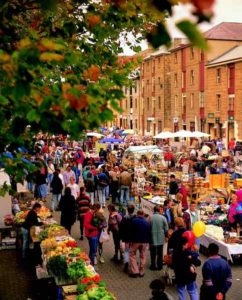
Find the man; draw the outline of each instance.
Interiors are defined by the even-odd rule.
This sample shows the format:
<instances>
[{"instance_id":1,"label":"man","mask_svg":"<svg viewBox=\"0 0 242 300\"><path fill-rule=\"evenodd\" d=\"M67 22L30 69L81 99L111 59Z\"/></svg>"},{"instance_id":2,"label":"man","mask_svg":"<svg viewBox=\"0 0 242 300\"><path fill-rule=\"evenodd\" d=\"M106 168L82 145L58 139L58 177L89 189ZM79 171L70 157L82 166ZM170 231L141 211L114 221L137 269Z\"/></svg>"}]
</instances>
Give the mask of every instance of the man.
<instances>
[{"instance_id":1,"label":"man","mask_svg":"<svg viewBox=\"0 0 242 300\"><path fill-rule=\"evenodd\" d=\"M131 223L136 214L134 214L135 206L133 205L128 205L127 210L128 214L125 215L122 220L120 224L120 231L119 229L120 234L120 238L124 244L124 250L123 248L124 254L124 272L127 273L128 273L129 263L129 253L131 238L131 233L130 229Z\"/></svg>"},{"instance_id":2,"label":"man","mask_svg":"<svg viewBox=\"0 0 242 300\"><path fill-rule=\"evenodd\" d=\"M85 214L84 219L85 236L87 237L89 244L89 256L92 266L94 266L98 243L98 227L92 225L92 221L97 209L96 205L94 204L95 205L91 206L89 211Z\"/></svg>"},{"instance_id":3,"label":"man","mask_svg":"<svg viewBox=\"0 0 242 300\"><path fill-rule=\"evenodd\" d=\"M161 270L163 265L163 246L167 237L168 229L169 229L168 224L166 218L162 215L161 214L161 207L158 205L154 207L154 213L152 217L151 218L151 240L150 249L151 263L150 270Z\"/></svg>"},{"instance_id":4,"label":"man","mask_svg":"<svg viewBox=\"0 0 242 300\"><path fill-rule=\"evenodd\" d=\"M89 195L86 192L85 187L81 187L80 190L80 194L78 198L76 199L77 205L78 214L78 218L80 222L80 231L81 235L80 240L83 240L84 219L85 214L89 211L90 203L91 202L90 199Z\"/></svg>"},{"instance_id":5,"label":"man","mask_svg":"<svg viewBox=\"0 0 242 300\"><path fill-rule=\"evenodd\" d=\"M169 228L173 229L174 227L174 217L172 209L173 203L171 199L169 199L164 201L164 215L167 221Z\"/></svg>"},{"instance_id":6,"label":"man","mask_svg":"<svg viewBox=\"0 0 242 300\"><path fill-rule=\"evenodd\" d=\"M177 195L179 188L178 190L178 185L176 181L175 175L173 174L170 175L169 191L169 195L171 199L175 199L176 193Z\"/></svg>"},{"instance_id":7,"label":"man","mask_svg":"<svg viewBox=\"0 0 242 300\"><path fill-rule=\"evenodd\" d=\"M64 171L63 175L65 186L67 186L70 182L70 178L73 177L74 177L76 183L76 176L74 171L72 170L70 165L68 165L66 169L66 171Z\"/></svg>"},{"instance_id":8,"label":"man","mask_svg":"<svg viewBox=\"0 0 242 300\"><path fill-rule=\"evenodd\" d=\"M137 217L133 218L130 229L132 235L131 237L131 241L129 254L130 258L130 266L131 272L129 276L135 278L144 276L144 268L146 261L146 252L151 239L151 227L147 220L144 218L144 214L143 210L138 210L137 215ZM137 263L136 256L137 251L139 251L140 257L140 261L139 268Z\"/></svg>"},{"instance_id":9,"label":"man","mask_svg":"<svg viewBox=\"0 0 242 300\"><path fill-rule=\"evenodd\" d=\"M130 198L130 190L132 182L132 178L131 174L127 171L127 168L123 167L123 171L121 173L119 178L120 190L120 203L123 204L127 205Z\"/></svg>"},{"instance_id":10,"label":"man","mask_svg":"<svg viewBox=\"0 0 242 300\"><path fill-rule=\"evenodd\" d=\"M200 217L198 212L196 208L196 203L195 201L191 201L190 206L190 208L184 212L183 216L184 222L185 220L185 225L187 230L192 230L193 226L195 222L200 221Z\"/></svg>"},{"instance_id":11,"label":"man","mask_svg":"<svg viewBox=\"0 0 242 300\"><path fill-rule=\"evenodd\" d=\"M109 179L105 173L104 173L102 168L100 168L97 170L98 174L96 178L97 182L97 191L99 203L101 207L101 208L105 208L106 204L106 199L105 190L109 183Z\"/></svg>"},{"instance_id":12,"label":"man","mask_svg":"<svg viewBox=\"0 0 242 300\"><path fill-rule=\"evenodd\" d=\"M215 243L211 243L208 247L209 257L205 262L202 269L203 283L201 287L201 291L200 298L202 300L220 300L225 299L225 296L232 284L232 277L231 268L228 263L228 262L223 259L218 255L219 251L219 247Z\"/></svg>"}]
</instances>

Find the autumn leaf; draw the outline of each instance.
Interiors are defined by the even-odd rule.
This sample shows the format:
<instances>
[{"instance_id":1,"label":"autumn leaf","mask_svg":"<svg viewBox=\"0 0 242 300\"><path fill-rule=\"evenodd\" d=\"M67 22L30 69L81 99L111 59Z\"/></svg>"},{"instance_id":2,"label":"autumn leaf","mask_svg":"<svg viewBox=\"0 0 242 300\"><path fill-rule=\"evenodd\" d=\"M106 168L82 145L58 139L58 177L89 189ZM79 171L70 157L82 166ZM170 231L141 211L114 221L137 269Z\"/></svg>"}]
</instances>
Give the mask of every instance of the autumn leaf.
<instances>
[{"instance_id":1,"label":"autumn leaf","mask_svg":"<svg viewBox=\"0 0 242 300\"><path fill-rule=\"evenodd\" d=\"M87 19L89 27L91 27L91 28L101 23L101 19L100 16L96 15L92 15L87 18Z\"/></svg>"},{"instance_id":2,"label":"autumn leaf","mask_svg":"<svg viewBox=\"0 0 242 300\"><path fill-rule=\"evenodd\" d=\"M51 50L49 51L57 51L65 49L65 46L61 44L55 42L49 39L45 38L44 38L40 40L41 51Z\"/></svg>"},{"instance_id":3,"label":"autumn leaf","mask_svg":"<svg viewBox=\"0 0 242 300\"><path fill-rule=\"evenodd\" d=\"M85 94L83 94L78 98L75 96L71 94L68 94L68 99L70 103L70 106L76 110L78 111L87 107L89 103L88 98L89 97Z\"/></svg>"},{"instance_id":4,"label":"autumn leaf","mask_svg":"<svg viewBox=\"0 0 242 300\"><path fill-rule=\"evenodd\" d=\"M94 81L94 82L98 80L101 72L99 67L96 65L91 65L91 67L83 72L83 77L85 80L89 80Z\"/></svg>"},{"instance_id":5,"label":"autumn leaf","mask_svg":"<svg viewBox=\"0 0 242 300\"><path fill-rule=\"evenodd\" d=\"M10 55L6 53L1 51L0 54L0 63L5 63L10 61L11 60L11 56Z\"/></svg>"},{"instance_id":6,"label":"autumn leaf","mask_svg":"<svg viewBox=\"0 0 242 300\"><path fill-rule=\"evenodd\" d=\"M64 59L64 55L59 54L50 52L45 52L47 53L42 53L40 56L40 60L43 61L47 62L56 61L63 61Z\"/></svg>"}]
</instances>

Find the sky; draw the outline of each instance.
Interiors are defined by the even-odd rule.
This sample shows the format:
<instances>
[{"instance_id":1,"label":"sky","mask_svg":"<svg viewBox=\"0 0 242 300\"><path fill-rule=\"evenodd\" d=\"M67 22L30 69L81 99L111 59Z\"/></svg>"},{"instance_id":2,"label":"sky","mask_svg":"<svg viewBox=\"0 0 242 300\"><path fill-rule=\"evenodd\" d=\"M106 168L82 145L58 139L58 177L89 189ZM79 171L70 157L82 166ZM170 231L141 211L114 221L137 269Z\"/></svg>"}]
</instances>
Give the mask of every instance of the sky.
<instances>
[{"instance_id":1,"label":"sky","mask_svg":"<svg viewBox=\"0 0 242 300\"><path fill-rule=\"evenodd\" d=\"M214 11L214 15L210 23L203 23L199 26L201 31L206 31L216 25L222 22L237 22L242 23L242 0L216 0L213 10ZM180 5L175 7L174 12L174 16L168 20L168 28L170 33L173 38L178 37L182 37L182 34L175 27L174 23L180 20L187 18L191 19L191 5ZM134 54L127 48L129 47L124 46L124 54L128 55ZM141 45L143 49L147 48L146 41Z\"/></svg>"}]
</instances>

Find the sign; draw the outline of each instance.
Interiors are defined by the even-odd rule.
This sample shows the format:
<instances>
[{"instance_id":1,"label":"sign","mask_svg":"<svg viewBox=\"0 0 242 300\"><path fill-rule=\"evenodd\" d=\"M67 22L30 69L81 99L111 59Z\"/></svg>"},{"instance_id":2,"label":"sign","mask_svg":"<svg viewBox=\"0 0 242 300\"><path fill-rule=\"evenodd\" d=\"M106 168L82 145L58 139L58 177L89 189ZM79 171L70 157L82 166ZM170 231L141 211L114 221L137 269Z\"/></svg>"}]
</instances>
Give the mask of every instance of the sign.
<instances>
[{"instance_id":1,"label":"sign","mask_svg":"<svg viewBox=\"0 0 242 300\"><path fill-rule=\"evenodd\" d=\"M173 123L178 123L178 117L174 117L173 119Z\"/></svg>"},{"instance_id":2,"label":"sign","mask_svg":"<svg viewBox=\"0 0 242 300\"><path fill-rule=\"evenodd\" d=\"M208 113L208 118L214 118L214 113Z\"/></svg>"},{"instance_id":3,"label":"sign","mask_svg":"<svg viewBox=\"0 0 242 300\"><path fill-rule=\"evenodd\" d=\"M154 210L153 212L153 210L156 204L153 203L148 200L147 200L143 198L141 198L141 205L142 209L144 212L144 213L149 215L149 216L153 215Z\"/></svg>"},{"instance_id":4,"label":"sign","mask_svg":"<svg viewBox=\"0 0 242 300\"><path fill-rule=\"evenodd\" d=\"M234 116L229 116L228 119L230 121L234 121Z\"/></svg>"}]
</instances>

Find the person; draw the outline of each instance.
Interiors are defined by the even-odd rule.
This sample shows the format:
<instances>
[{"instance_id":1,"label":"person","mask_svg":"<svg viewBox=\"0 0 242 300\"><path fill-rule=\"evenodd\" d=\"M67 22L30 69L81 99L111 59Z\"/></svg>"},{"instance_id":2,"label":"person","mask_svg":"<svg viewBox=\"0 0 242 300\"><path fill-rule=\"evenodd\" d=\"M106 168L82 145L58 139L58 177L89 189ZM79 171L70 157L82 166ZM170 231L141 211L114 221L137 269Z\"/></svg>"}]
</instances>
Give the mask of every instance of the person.
<instances>
[{"instance_id":1,"label":"person","mask_svg":"<svg viewBox=\"0 0 242 300\"><path fill-rule=\"evenodd\" d=\"M128 205L127 210L128 214L127 214L123 217L121 222L120 225L120 238L121 240L124 244L123 250L124 254L124 272L127 273L128 273L129 265L129 253L131 238L131 233L130 229L131 223L133 219L136 215L134 214L135 208L135 206L133 205Z\"/></svg>"},{"instance_id":2,"label":"person","mask_svg":"<svg viewBox=\"0 0 242 300\"><path fill-rule=\"evenodd\" d=\"M29 246L29 244L30 228L33 226L39 226L43 225L43 222L40 222L38 219L38 214L41 208L41 204L37 202L33 205L33 206L31 210L29 212L25 220L22 225L21 229L23 238L22 253L22 258L24 259L26 258L27 250Z\"/></svg>"},{"instance_id":3,"label":"person","mask_svg":"<svg viewBox=\"0 0 242 300\"><path fill-rule=\"evenodd\" d=\"M174 251L179 246L181 242L180 241L184 232L186 231L185 224L183 218L179 217L178 216L175 220L175 229L172 233L169 239L168 240L168 253L170 253Z\"/></svg>"},{"instance_id":4,"label":"person","mask_svg":"<svg viewBox=\"0 0 242 300\"><path fill-rule=\"evenodd\" d=\"M180 243L175 250L172 255L172 268L174 269L175 277L179 300L186 300L186 289L191 300L199 300L198 293L196 282L196 272L195 267L201 265L201 261L199 259L198 253L192 251L188 249L188 242L186 238L182 237L180 240Z\"/></svg>"},{"instance_id":5,"label":"person","mask_svg":"<svg viewBox=\"0 0 242 300\"><path fill-rule=\"evenodd\" d=\"M154 213L152 217L151 218L151 240L150 249L151 263L150 270L161 270L163 266L163 247L167 237L169 227L166 219L161 213L161 207L157 204L154 208Z\"/></svg>"},{"instance_id":6,"label":"person","mask_svg":"<svg viewBox=\"0 0 242 300\"><path fill-rule=\"evenodd\" d=\"M81 235L80 236L80 240L83 240L84 222L84 217L87 212L88 212L90 208L89 208L91 203L89 195L86 192L85 187L81 187L80 190L80 194L76 200L77 206L77 211L78 217L80 224L80 231Z\"/></svg>"},{"instance_id":7,"label":"person","mask_svg":"<svg viewBox=\"0 0 242 300\"><path fill-rule=\"evenodd\" d=\"M102 208L105 208L106 206L106 200L105 189L106 187L109 183L109 179L103 171L101 167L99 170L98 168L98 174L96 178L97 180L97 190L99 203Z\"/></svg>"},{"instance_id":8,"label":"person","mask_svg":"<svg viewBox=\"0 0 242 300\"><path fill-rule=\"evenodd\" d=\"M137 212L137 216L132 220L130 230L132 234L131 239L129 255L130 259L130 265L131 273L128 275L133 278L142 277L144 276L144 269L146 261L146 252L149 244L151 240L151 226L148 221L144 218L144 211L142 210L138 210ZM139 251L140 261L139 268L138 266L136 257L137 251Z\"/></svg>"},{"instance_id":9,"label":"person","mask_svg":"<svg viewBox=\"0 0 242 300\"><path fill-rule=\"evenodd\" d=\"M237 213L236 208L237 210L238 204L237 199L237 195L235 194L234 193L231 197L231 203L228 210L228 219L229 225L231 229L237 229L237 223L234 217Z\"/></svg>"},{"instance_id":10,"label":"person","mask_svg":"<svg viewBox=\"0 0 242 300\"><path fill-rule=\"evenodd\" d=\"M185 220L185 225L187 230L192 230L193 226L195 222L200 221L200 217L198 212L196 208L196 203L195 201L191 201L189 209L184 212L183 216L184 222Z\"/></svg>"},{"instance_id":11,"label":"person","mask_svg":"<svg viewBox=\"0 0 242 300\"><path fill-rule=\"evenodd\" d=\"M181 202L182 208L184 211L188 209L187 193L187 190L183 182L181 182L179 190L179 192L182 196Z\"/></svg>"},{"instance_id":12,"label":"person","mask_svg":"<svg viewBox=\"0 0 242 300\"><path fill-rule=\"evenodd\" d=\"M57 171L56 170L53 174L53 178L50 184L52 194L51 203L51 211L57 210L56 209L59 205L63 188L63 185L61 180Z\"/></svg>"},{"instance_id":13,"label":"person","mask_svg":"<svg viewBox=\"0 0 242 300\"><path fill-rule=\"evenodd\" d=\"M112 203L118 203L118 197L119 181L119 170L118 166L116 166L109 172L110 176L110 192L112 196Z\"/></svg>"},{"instance_id":14,"label":"person","mask_svg":"<svg viewBox=\"0 0 242 300\"><path fill-rule=\"evenodd\" d=\"M84 222L85 236L87 237L89 244L89 256L91 263L91 264L93 267L95 263L95 259L98 245L98 227L93 225L93 221L95 213L96 213L97 209L96 205L95 204L90 206L90 210L85 214L84 218Z\"/></svg>"},{"instance_id":15,"label":"person","mask_svg":"<svg viewBox=\"0 0 242 300\"><path fill-rule=\"evenodd\" d=\"M172 297L165 292L165 285L164 281L159 279L156 279L152 281L149 286L152 291L152 298L151 296L150 300L173 300L173 297Z\"/></svg>"},{"instance_id":16,"label":"person","mask_svg":"<svg viewBox=\"0 0 242 300\"><path fill-rule=\"evenodd\" d=\"M174 217L172 207L173 203L171 199L168 199L164 201L164 216L166 217L168 224L169 228L174 228Z\"/></svg>"},{"instance_id":17,"label":"person","mask_svg":"<svg viewBox=\"0 0 242 300\"><path fill-rule=\"evenodd\" d=\"M218 255L219 251L218 245L214 243L210 243L208 247L209 258L205 262L202 268L203 282L201 289L200 300L220 300L225 299L225 296L229 289L232 285L232 275L231 268L227 261L223 259Z\"/></svg>"},{"instance_id":18,"label":"person","mask_svg":"<svg viewBox=\"0 0 242 300\"><path fill-rule=\"evenodd\" d=\"M80 189L78 185L77 183L76 185L75 178L76 177L70 177L70 181L68 185L66 186L69 187L71 190L71 194L74 196L75 200L79 197L80 193Z\"/></svg>"},{"instance_id":19,"label":"person","mask_svg":"<svg viewBox=\"0 0 242 300\"><path fill-rule=\"evenodd\" d=\"M37 197L38 198L43 201L45 202L47 197L48 192L47 181L47 167L44 165L43 164L37 172L36 175L36 181Z\"/></svg>"},{"instance_id":20,"label":"person","mask_svg":"<svg viewBox=\"0 0 242 300\"><path fill-rule=\"evenodd\" d=\"M178 185L176 181L175 175L173 174L170 175L169 191L169 195L171 199L175 199L176 193L177 195L179 188L178 190Z\"/></svg>"},{"instance_id":21,"label":"person","mask_svg":"<svg viewBox=\"0 0 242 300\"><path fill-rule=\"evenodd\" d=\"M51 184L53 177L54 171L55 173L55 168L52 160L50 159L48 160L47 169L47 173L48 171L47 176L47 180L49 185Z\"/></svg>"},{"instance_id":22,"label":"person","mask_svg":"<svg viewBox=\"0 0 242 300\"><path fill-rule=\"evenodd\" d=\"M103 231L107 226L106 218L105 218L103 209L101 208L100 204L96 204L97 212L96 210L95 217L97 221L98 229L98 247L97 252L99 255L99 262L103 264L104 263L105 263L103 255L103 242L100 241L100 238ZM95 264L97 264L97 260L95 256Z\"/></svg>"},{"instance_id":23,"label":"person","mask_svg":"<svg viewBox=\"0 0 242 300\"><path fill-rule=\"evenodd\" d=\"M119 178L120 192L120 204L122 204L127 205L129 200L130 200L130 190L132 182L132 177L130 173L128 172L126 167L122 167L122 171Z\"/></svg>"},{"instance_id":24,"label":"person","mask_svg":"<svg viewBox=\"0 0 242 300\"><path fill-rule=\"evenodd\" d=\"M62 196L60 201L59 208L61 212L61 225L67 229L69 233L70 235L71 233L71 228L74 223L75 223L76 217L76 205L74 196L71 194L71 190L70 187L66 187L64 192L64 196Z\"/></svg>"},{"instance_id":25,"label":"person","mask_svg":"<svg viewBox=\"0 0 242 300\"><path fill-rule=\"evenodd\" d=\"M72 170L70 165L69 164L63 174L64 182L66 187L70 182L70 178L73 177L74 177L74 181L76 182L76 176L74 171Z\"/></svg>"},{"instance_id":26,"label":"person","mask_svg":"<svg viewBox=\"0 0 242 300\"><path fill-rule=\"evenodd\" d=\"M111 260L115 262L118 262L118 252L120 252L120 259L121 261L122 257L120 249L120 237L119 228L122 217L118 212L113 204L110 204L108 207L109 214L108 223L108 235L111 231L112 232L114 245L115 249L115 253L112 259Z\"/></svg>"},{"instance_id":27,"label":"person","mask_svg":"<svg viewBox=\"0 0 242 300\"><path fill-rule=\"evenodd\" d=\"M95 190L95 186L94 177L90 171L88 174L87 172L87 177L85 181L84 179L84 182L87 194L89 195L91 202L92 206L94 203L94 198Z\"/></svg>"}]
</instances>

